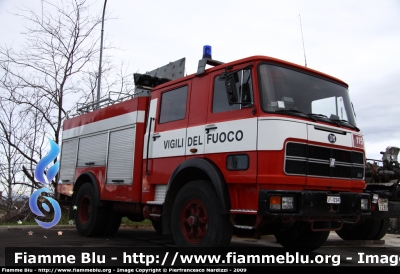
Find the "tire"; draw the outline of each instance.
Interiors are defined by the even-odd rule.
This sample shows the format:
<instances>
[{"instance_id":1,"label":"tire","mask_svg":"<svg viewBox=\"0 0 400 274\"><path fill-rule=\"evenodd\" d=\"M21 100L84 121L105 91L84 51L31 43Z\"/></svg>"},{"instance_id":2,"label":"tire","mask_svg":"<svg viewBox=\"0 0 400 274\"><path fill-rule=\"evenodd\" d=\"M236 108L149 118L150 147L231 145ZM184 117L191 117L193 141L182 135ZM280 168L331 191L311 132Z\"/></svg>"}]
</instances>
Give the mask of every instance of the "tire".
<instances>
[{"instance_id":1,"label":"tire","mask_svg":"<svg viewBox=\"0 0 400 274\"><path fill-rule=\"evenodd\" d=\"M330 231L318 231L316 232L311 230L310 224L303 222L297 222L292 228L287 231L278 232L274 234L277 241L280 244L286 249L293 251L299 251L308 252L313 251L321 247L326 241L329 235Z\"/></svg>"},{"instance_id":2,"label":"tire","mask_svg":"<svg viewBox=\"0 0 400 274\"><path fill-rule=\"evenodd\" d=\"M77 229L79 233L83 236L99 236L103 234L107 221L108 214L107 213L107 209L99 206L99 199L94 190L92 186L88 183L85 183L79 190L75 199L75 204L78 208L74 212L74 217Z\"/></svg>"},{"instance_id":3,"label":"tire","mask_svg":"<svg viewBox=\"0 0 400 274\"><path fill-rule=\"evenodd\" d=\"M153 226L154 230L160 234L162 234L162 221L155 221L153 220L151 221Z\"/></svg>"},{"instance_id":4,"label":"tire","mask_svg":"<svg viewBox=\"0 0 400 274\"><path fill-rule=\"evenodd\" d=\"M381 219L380 225L379 229L377 233L373 238L373 240L380 240L385 236L388 231L390 224L390 219L388 218L384 219Z\"/></svg>"},{"instance_id":5,"label":"tire","mask_svg":"<svg viewBox=\"0 0 400 274\"><path fill-rule=\"evenodd\" d=\"M336 232L337 235L344 240L373 240L376 235L378 234L381 224L381 220L379 219L365 219L363 223L357 224L344 224L342 228Z\"/></svg>"},{"instance_id":6,"label":"tire","mask_svg":"<svg viewBox=\"0 0 400 274\"><path fill-rule=\"evenodd\" d=\"M113 209L108 209L108 213L107 211L108 216L104 231L103 230L103 235L106 236L112 236L116 234L121 224L122 217L119 213L112 210Z\"/></svg>"},{"instance_id":7,"label":"tire","mask_svg":"<svg viewBox=\"0 0 400 274\"><path fill-rule=\"evenodd\" d=\"M233 227L230 221L229 214L221 214L219 210L219 205L217 197L213 189L209 185L211 182L200 180L187 183L178 193L173 205L171 219L171 227L175 244L179 247L189 248L192 247L222 247L229 246L233 232Z\"/></svg>"}]
</instances>

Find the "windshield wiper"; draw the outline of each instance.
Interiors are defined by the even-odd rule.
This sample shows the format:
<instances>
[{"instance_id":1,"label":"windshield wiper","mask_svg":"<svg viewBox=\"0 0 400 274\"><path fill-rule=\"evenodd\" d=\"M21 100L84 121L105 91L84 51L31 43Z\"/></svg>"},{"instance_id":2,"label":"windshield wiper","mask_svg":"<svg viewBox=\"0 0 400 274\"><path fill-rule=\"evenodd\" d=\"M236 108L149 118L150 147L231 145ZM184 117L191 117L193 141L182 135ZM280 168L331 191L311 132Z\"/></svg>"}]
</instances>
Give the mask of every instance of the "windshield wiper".
<instances>
[{"instance_id":1,"label":"windshield wiper","mask_svg":"<svg viewBox=\"0 0 400 274\"><path fill-rule=\"evenodd\" d=\"M326 115L320 114L309 113L309 115L316 116L316 117L325 118L330 121L334 123L339 127L341 127L341 124L338 122L334 120L329 119Z\"/></svg>"},{"instance_id":2,"label":"windshield wiper","mask_svg":"<svg viewBox=\"0 0 400 274\"><path fill-rule=\"evenodd\" d=\"M333 121L343 123L347 123L352 126L352 127L358 131L360 131L360 129L356 126L349 122L349 121L341 119L333 119L330 121Z\"/></svg>"},{"instance_id":3,"label":"windshield wiper","mask_svg":"<svg viewBox=\"0 0 400 274\"><path fill-rule=\"evenodd\" d=\"M315 122L318 120L312 115L311 115L304 112L300 111L296 109L280 109L282 110L277 110L274 112L290 113L297 113L305 115Z\"/></svg>"},{"instance_id":4,"label":"windshield wiper","mask_svg":"<svg viewBox=\"0 0 400 274\"><path fill-rule=\"evenodd\" d=\"M316 116L317 117L321 117L329 119L326 115L321 114L309 113L308 115Z\"/></svg>"}]
</instances>

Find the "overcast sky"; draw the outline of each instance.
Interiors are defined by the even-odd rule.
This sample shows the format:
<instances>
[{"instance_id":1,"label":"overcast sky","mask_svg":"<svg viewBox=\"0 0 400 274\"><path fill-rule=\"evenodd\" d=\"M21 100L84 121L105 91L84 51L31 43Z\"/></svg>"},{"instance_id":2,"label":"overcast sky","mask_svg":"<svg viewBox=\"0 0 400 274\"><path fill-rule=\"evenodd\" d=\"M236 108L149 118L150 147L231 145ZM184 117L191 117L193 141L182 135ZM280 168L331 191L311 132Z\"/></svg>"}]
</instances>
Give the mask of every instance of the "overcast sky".
<instances>
[{"instance_id":1,"label":"overcast sky","mask_svg":"<svg viewBox=\"0 0 400 274\"><path fill-rule=\"evenodd\" d=\"M300 23L301 20L307 66L341 79L348 84L351 98L356 112L358 125L364 134L367 158L381 159L380 152L388 146L400 146L400 0L394 0L306 0L250 0L242 1L230 0L224 1L212 0L179 0L161 1L107 0L106 15L111 19L105 22L104 33L106 40L122 50L106 53L113 56L117 62L123 61L129 65L129 71L143 73L184 57L186 57L186 74L196 73L198 60L201 59L203 45L212 45L212 59L227 62L254 55L265 55L304 65L305 61ZM40 0L0 0L0 45L17 45L22 42L22 23L20 19L10 14L23 4L31 8L40 7ZM100 15L105 1L99 0L90 10Z\"/></svg>"}]
</instances>

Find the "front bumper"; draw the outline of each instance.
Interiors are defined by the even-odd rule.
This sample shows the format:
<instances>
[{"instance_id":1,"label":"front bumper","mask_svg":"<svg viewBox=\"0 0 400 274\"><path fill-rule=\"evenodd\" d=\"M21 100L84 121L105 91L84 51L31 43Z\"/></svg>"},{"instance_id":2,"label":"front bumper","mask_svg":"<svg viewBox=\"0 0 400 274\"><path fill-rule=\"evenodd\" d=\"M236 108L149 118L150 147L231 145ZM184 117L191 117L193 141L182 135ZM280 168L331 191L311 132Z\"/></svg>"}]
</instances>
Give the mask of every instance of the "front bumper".
<instances>
[{"instance_id":1,"label":"front bumper","mask_svg":"<svg viewBox=\"0 0 400 274\"><path fill-rule=\"evenodd\" d=\"M267 217L279 217L295 219L300 219L319 220L323 219L342 220L359 217L363 215L371 215L371 206L365 210L361 210L361 199L368 199L370 206L371 204L370 194L362 193L352 193L344 192L333 194L323 191L286 191L264 190L259 190L259 199L258 214ZM274 209L270 206L271 202L271 197L276 195L284 197L293 197L294 209ZM340 204L328 204L327 200L328 196L340 197Z\"/></svg>"}]
</instances>

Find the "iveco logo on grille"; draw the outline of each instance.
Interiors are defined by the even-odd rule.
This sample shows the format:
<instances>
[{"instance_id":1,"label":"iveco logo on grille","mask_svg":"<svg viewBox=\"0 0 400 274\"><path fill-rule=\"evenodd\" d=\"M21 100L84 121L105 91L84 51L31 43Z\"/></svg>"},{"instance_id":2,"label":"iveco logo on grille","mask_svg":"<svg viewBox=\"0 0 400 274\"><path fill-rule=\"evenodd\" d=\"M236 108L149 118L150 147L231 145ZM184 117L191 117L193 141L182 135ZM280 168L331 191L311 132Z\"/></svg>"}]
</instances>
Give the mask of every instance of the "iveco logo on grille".
<instances>
[{"instance_id":1,"label":"iveco logo on grille","mask_svg":"<svg viewBox=\"0 0 400 274\"><path fill-rule=\"evenodd\" d=\"M329 134L328 137L329 142L331 143L335 143L336 141L336 136L333 134Z\"/></svg>"}]
</instances>

